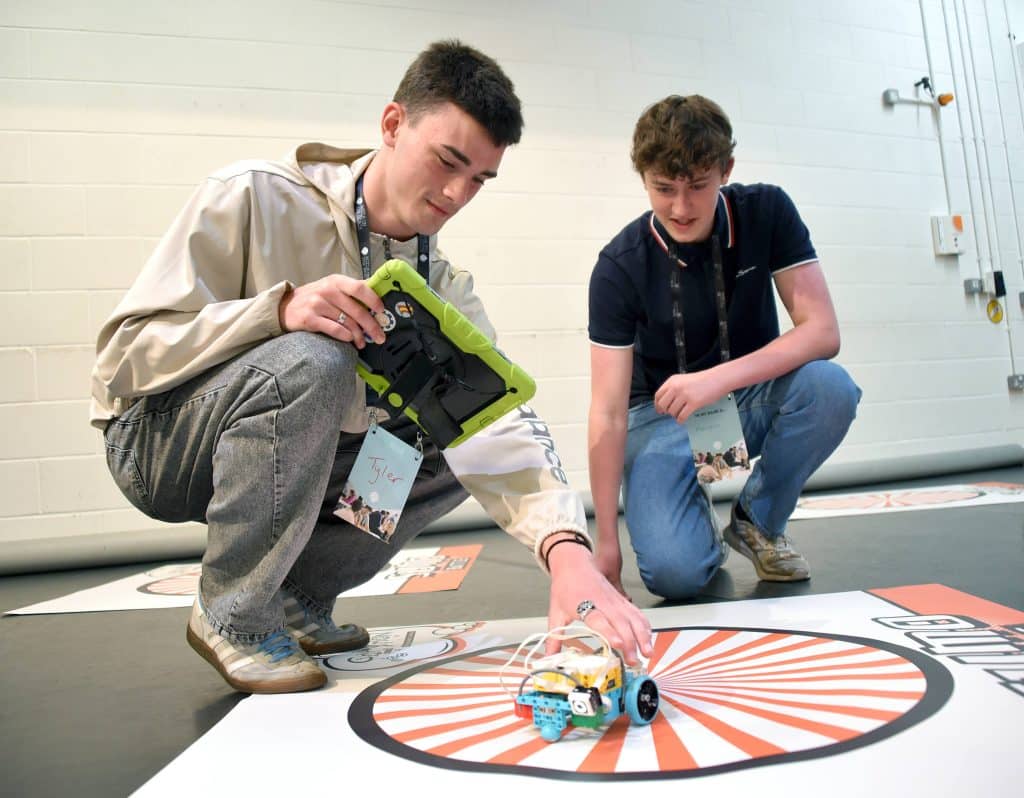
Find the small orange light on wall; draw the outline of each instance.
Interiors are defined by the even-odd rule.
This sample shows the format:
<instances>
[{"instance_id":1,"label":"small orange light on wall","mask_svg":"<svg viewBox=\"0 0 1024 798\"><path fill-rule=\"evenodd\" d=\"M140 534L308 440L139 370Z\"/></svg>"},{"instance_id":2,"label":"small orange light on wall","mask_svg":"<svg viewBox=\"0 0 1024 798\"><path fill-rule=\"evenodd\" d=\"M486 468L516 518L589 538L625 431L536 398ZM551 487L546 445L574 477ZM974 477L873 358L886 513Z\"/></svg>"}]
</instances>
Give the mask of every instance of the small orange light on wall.
<instances>
[{"instance_id":1,"label":"small orange light on wall","mask_svg":"<svg viewBox=\"0 0 1024 798\"><path fill-rule=\"evenodd\" d=\"M954 99L954 95L951 93L938 94L937 101L940 106L945 106L951 103Z\"/></svg>"}]
</instances>

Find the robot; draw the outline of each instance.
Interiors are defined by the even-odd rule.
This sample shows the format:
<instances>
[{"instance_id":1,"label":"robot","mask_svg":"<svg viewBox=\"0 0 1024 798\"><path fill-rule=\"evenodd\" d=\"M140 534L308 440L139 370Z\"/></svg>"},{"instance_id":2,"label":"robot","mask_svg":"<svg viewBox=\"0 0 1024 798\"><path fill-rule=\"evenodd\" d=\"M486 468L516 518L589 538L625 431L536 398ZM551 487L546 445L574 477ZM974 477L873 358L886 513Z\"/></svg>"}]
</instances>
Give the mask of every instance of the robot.
<instances>
[{"instance_id":1,"label":"robot","mask_svg":"<svg viewBox=\"0 0 1024 798\"><path fill-rule=\"evenodd\" d=\"M654 721L659 707L659 693L656 683L640 668L630 669L601 635L587 628L564 627L526 639L501 670L502 687L515 698L514 711L517 716L531 720L544 740L555 743L572 727L598 729L626 713L633 724L647 725ZM536 653L551 636L566 641L587 638L598 639L602 645L599 651L590 653L567 645L558 653L534 659ZM524 675L515 694L505 685L505 673L525 648L533 644L523 663Z\"/></svg>"}]
</instances>

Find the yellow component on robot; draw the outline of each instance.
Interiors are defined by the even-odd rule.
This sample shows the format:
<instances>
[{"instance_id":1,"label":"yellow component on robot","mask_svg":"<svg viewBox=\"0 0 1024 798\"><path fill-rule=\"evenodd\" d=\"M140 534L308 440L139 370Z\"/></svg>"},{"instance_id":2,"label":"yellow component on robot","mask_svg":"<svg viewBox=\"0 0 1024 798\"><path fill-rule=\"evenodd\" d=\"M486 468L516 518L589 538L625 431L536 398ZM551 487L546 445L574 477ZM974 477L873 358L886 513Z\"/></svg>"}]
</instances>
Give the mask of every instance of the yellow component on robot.
<instances>
[{"instance_id":1,"label":"yellow component on robot","mask_svg":"<svg viewBox=\"0 0 1024 798\"><path fill-rule=\"evenodd\" d=\"M568 693L577 686L568 676L556 674L551 672L546 672L533 675L533 689L543 692L562 693Z\"/></svg>"},{"instance_id":2,"label":"yellow component on robot","mask_svg":"<svg viewBox=\"0 0 1024 798\"><path fill-rule=\"evenodd\" d=\"M589 686L595 686L604 691L611 690L621 685L622 681L621 667L616 666L605 673L598 683Z\"/></svg>"}]
</instances>

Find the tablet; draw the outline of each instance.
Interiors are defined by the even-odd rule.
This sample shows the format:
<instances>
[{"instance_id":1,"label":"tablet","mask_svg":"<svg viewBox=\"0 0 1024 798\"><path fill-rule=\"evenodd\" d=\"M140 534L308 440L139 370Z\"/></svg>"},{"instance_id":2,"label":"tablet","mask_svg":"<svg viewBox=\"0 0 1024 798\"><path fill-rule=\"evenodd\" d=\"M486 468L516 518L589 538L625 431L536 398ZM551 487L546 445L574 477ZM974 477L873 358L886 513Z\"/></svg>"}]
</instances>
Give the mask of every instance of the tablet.
<instances>
[{"instance_id":1,"label":"tablet","mask_svg":"<svg viewBox=\"0 0 1024 798\"><path fill-rule=\"evenodd\" d=\"M358 373L380 397L372 403L388 409L389 413L404 412L431 437L439 448L455 447L535 394L535 382L525 371L508 359L465 315L435 292L409 263L396 259L385 262L367 281L386 306L381 323L387 340L379 345L369 342L359 353Z\"/></svg>"}]
</instances>

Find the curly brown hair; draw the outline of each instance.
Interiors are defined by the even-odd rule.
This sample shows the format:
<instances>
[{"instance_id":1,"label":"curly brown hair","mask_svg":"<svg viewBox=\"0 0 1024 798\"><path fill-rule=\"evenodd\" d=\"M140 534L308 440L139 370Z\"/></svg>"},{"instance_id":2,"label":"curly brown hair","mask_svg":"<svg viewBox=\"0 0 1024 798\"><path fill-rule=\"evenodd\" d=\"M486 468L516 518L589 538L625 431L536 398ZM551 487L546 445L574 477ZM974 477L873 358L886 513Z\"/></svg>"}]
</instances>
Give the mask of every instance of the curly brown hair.
<instances>
[{"instance_id":1,"label":"curly brown hair","mask_svg":"<svg viewBox=\"0 0 1024 798\"><path fill-rule=\"evenodd\" d=\"M635 127L631 152L633 167L642 176L649 170L671 179L692 177L717 165L723 172L727 170L736 143L732 136L732 127L724 111L715 102L700 95L671 95L645 109Z\"/></svg>"}]
</instances>

